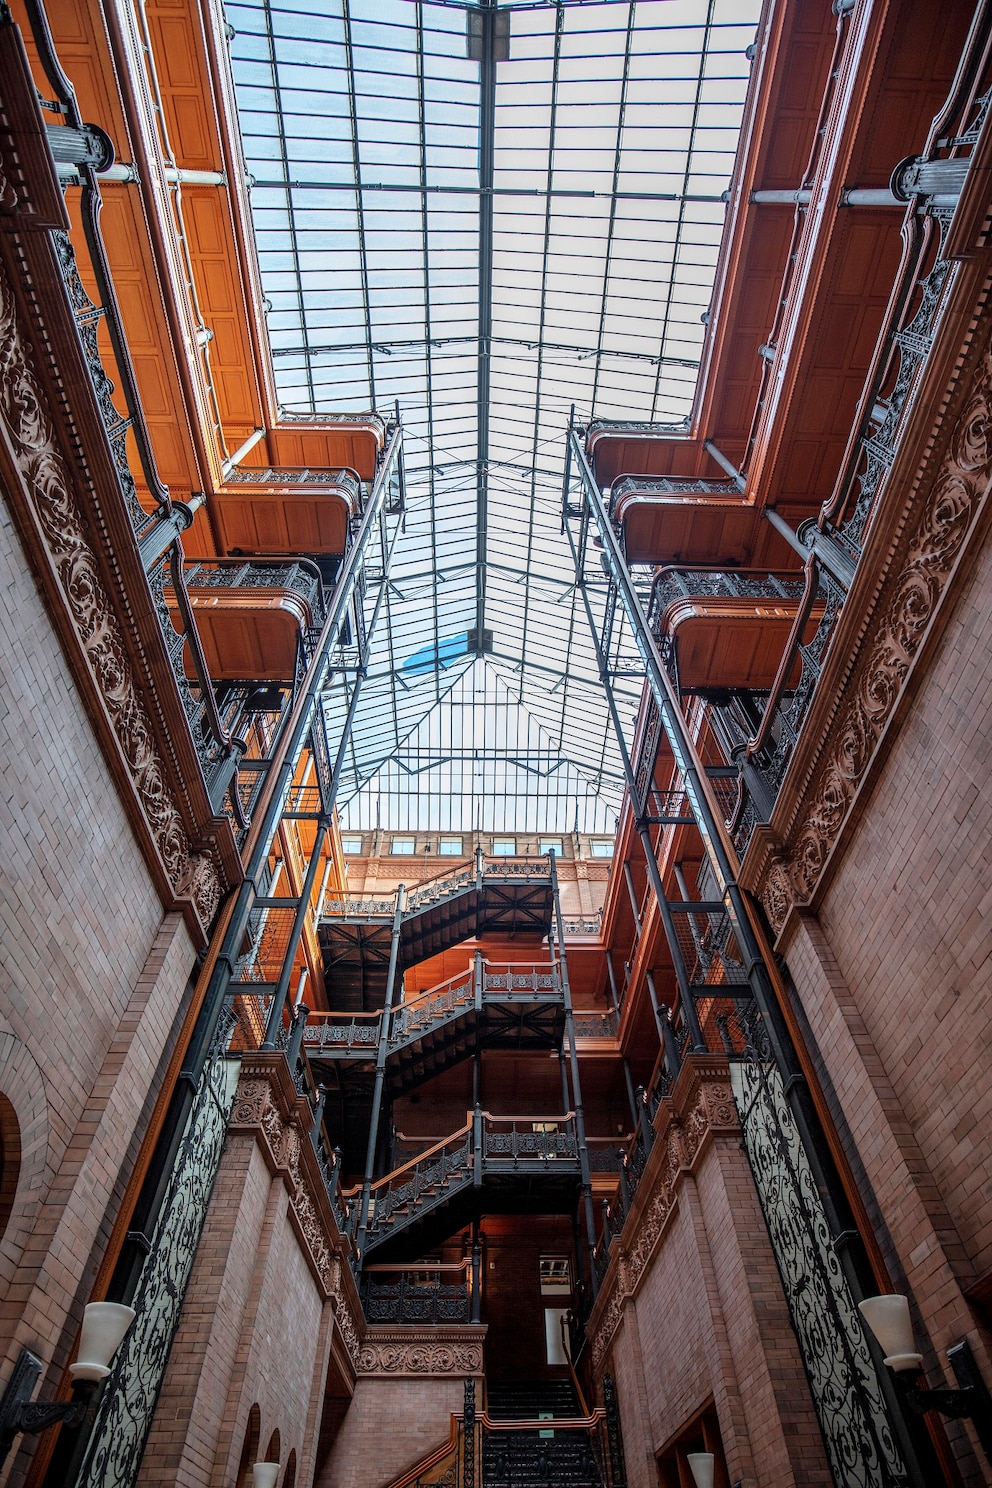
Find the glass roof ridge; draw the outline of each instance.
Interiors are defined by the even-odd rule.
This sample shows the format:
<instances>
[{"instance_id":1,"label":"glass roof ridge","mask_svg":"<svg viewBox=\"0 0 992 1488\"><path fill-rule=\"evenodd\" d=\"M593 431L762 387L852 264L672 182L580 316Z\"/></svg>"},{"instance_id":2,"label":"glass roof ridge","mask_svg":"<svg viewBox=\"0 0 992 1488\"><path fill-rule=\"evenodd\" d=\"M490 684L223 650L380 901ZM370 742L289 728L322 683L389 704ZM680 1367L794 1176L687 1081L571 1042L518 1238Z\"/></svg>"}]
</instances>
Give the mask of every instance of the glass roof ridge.
<instances>
[{"instance_id":1,"label":"glass roof ridge","mask_svg":"<svg viewBox=\"0 0 992 1488\"><path fill-rule=\"evenodd\" d=\"M273 374L284 417L301 419L401 405L409 510L349 752L349 812L361 813L388 776L398 810L415 812L417 794L388 763L447 711L472 712L459 691L478 659L469 646L493 637L485 671L507 683L521 738L539 726L569 773L573 816L586 784L604 812L613 811L622 772L559 518L565 433L573 404L582 422L629 420L684 428L692 410L706 329L702 323L719 255L759 0L496 0L509 17L509 59L496 61L495 26L483 27L483 62L468 58L465 11L484 9L449 0L227 0L231 51L263 291L268 298ZM520 816L565 811L563 792L533 791L533 772L512 770L502 783L517 793ZM440 820L435 774L420 792L424 813ZM496 717L489 696L479 700L480 719ZM326 703L332 722L341 704L339 691Z\"/></svg>"}]
</instances>

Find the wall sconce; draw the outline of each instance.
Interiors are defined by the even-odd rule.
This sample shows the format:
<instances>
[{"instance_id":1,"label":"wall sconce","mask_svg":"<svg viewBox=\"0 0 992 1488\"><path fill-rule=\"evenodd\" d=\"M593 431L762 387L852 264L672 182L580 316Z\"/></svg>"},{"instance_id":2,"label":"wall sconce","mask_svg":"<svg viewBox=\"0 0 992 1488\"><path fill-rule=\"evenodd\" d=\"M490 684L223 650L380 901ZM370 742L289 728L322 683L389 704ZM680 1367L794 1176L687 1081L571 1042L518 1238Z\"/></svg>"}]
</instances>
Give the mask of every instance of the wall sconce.
<instances>
[{"instance_id":1,"label":"wall sconce","mask_svg":"<svg viewBox=\"0 0 992 1488\"><path fill-rule=\"evenodd\" d=\"M134 1309L118 1303L98 1302L85 1306L77 1360L71 1367L73 1397L70 1401L32 1402L30 1398L42 1371L42 1362L26 1349L22 1349L0 1403L0 1465L4 1461L16 1436L23 1432L37 1434L58 1423L74 1427L81 1425L103 1381L110 1373L110 1362L136 1316Z\"/></svg>"},{"instance_id":2,"label":"wall sconce","mask_svg":"<svg viewBox=\"0 0 992 1488\"><path fill-rule=\"evenodd\" d=\"M253 1465L252 1474L252 1480L253 1488L275 1488L279 1472L280 1464L268 1462L257 1462Z\"/></svg>"},{"instance_id":3,"label":"wall sconce","mask_svg":"<svg viewBox=\"0 0 992 1488\"><path fill-rule=\"evenodd\" d=\"M696 1488L713 1488L715 1459L714 1454L707 1452L695 1452L686 1454L686 1461L692 1475Z\"/></svg>"},{"instance_id":4,"label":"wall sconce","mask_svg":"<svg viewBox=\"0 0 992 1488\"><path fill-rule=\"evenodd\" d=\"M920 1415L933 1410L952 1419L968 1419L972 1421L987 1456L992 1462L992 1398L975 1362L970 1345L964 1340L948 1349L947 1354L960 1389L929 1389L917 1387L912 1379L922 1371L923 1357L916 1349L908 1299L899 1293L864 1299L857 1307L883 1351L883 1361L895 1374L903 1400L910 1409Z\"/></svg>"}]
</instances>

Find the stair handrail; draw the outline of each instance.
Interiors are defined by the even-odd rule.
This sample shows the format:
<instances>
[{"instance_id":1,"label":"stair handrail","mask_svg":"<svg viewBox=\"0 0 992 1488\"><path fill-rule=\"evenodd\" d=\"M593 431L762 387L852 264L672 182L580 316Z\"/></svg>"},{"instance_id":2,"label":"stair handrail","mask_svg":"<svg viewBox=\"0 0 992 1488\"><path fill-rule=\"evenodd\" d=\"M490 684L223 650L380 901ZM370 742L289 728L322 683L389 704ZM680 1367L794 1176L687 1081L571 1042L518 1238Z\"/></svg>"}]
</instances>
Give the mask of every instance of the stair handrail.
<instances>
[{"instance_id":1,"label":"stair handrail","mask_svg":"<svg viewBox=\"0 0 992 1488\"><path fill-rule=\"evenodd\" d=\"M586 1417L559 1417L532 1419L528 1418L512 1419L493 1419L484 1411L476 1417L477 1422L487 1429L495 1431L548 1430L583 1430L589 1432L605 1420L606 1414L604 1407L595 1407Z\"/></svg>"},{"instance_id":2,"label":"stair handrail","mask_svg":"<svg viewBox=\"0 0 992 1488\"><path fill-rule=\"evenodd\" d=\"M456 974L408 999L405 998L395 1005L391 1013L389 1037L391 1043L403 1034L397 1032L397 1028L410 1020L411 1014L415 1013L418 1005L445 994L445 989L452 989L454 984L464 983L471 994L473 989L474 969L470 967L466 970ZM466 1006L471 1002L471 995L466 1001Z\"/></svg>"},{"instance_id":3,"label":"stair handrail","mask_svg":"<svg viewBox=\"0 0 992 1488\"><path fill-rule=\"evenodd\" d=\"M473 1113L469 1113L464 1125L436 1142L372 1184L371 1189L373 1193L386 1188L397 1178L415 1168L420 1163L436 1155L459 1139L472 1135L473 1123ZM521 1115L495 1116L487 1111L481 1111L482 1122L509 1124L543 1122L554 1122L560 1127L574 1126L574 1112L570 1111L561 1115L525 1114ZM360 1191L360 1184L345 1192L347 1196Z\"/></svg>"},{"instance_id":4,"label":"stair handrail","mask_svg":"<svg viewBox=\"0 0 992 1488\"><path fill-rule=\"evenodd\" d=\"M386 1188L397 1178L426 1159L432 1157L457 1140L471 1134L473 1122L471 1116L465 1125L415 1156L393 1171L372 1183L371 1188L372 1193Z\"/></svg>"},{"instance_id":5,"label":"stair handrail","mask_svg":"<svg viewBox=\"0 0 992 1488\"><path fill-rule=\"evenodd\" d=\"M385 1488L408 1488L434 1467L439 1465L448 1457L457 1452L461 1430L462 1414L452 1414L450 1420L449 1435L447 1440L391 1481Z\"/></svg>"}]
</instances>

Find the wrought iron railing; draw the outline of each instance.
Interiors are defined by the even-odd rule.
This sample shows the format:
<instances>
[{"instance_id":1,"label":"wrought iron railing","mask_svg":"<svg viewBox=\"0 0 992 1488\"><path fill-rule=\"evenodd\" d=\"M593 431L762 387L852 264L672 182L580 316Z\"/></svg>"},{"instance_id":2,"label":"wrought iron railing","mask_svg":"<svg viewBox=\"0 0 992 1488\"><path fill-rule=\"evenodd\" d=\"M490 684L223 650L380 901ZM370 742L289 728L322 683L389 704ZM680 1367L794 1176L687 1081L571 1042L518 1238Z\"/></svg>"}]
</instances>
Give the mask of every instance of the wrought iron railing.
<instances>
[{"instance_id":1,"label":"wrought iron railing","mask_svg":"<svg viewBox=\"0 0 992 1488\"><path fill-rule=\"evenodd\" d=\"M281 488L310 487L331 488L347 497L352 513L357 513L361 504L361 482L356 472L348 468L320 469L306 469L246 468L236 467L224 475L224 486L241 485Z\"/></svg>"},{"instance_id":2,"label":"wrought iron railing","mask_svg":"<svg viewBox=\"0 0 992 1488\"><path fill-rule=\"evenodd\" d=\"M561 984L556 971L549 967L481 963L418 995L403 1000L389 1014L387 1042L390 1050L436 1031L474 1009L480 1012L487 1004L505 1007L538 999L541 1003L564 1004ZM346 1050L360 1055L372 1052L377 1046L381 1029L381 1013L359 1014L330 1012L313 1014L307 1024L303 1041L311 1054ZM615 1037L615 1023L606 1029L599 1023L584 1036ZM613 1015L604 1014L607 1024Z\"/></svg>"},{"instance_id":3,"label":"wrought iron railing","mask_svg":"<svg viewBox=\"0 0 992 1488\"><path fill-rule=\"evenodd\" d=\"M791 603L800 600L804 590L804 575L793 572L756 570L731 570L696 567L666 566L657 572L652 582L647 614L648 621L657 636L660 631L661 618L669 607L681 600L708 597L772 603L783 601Z\"/></svg>"},{"instance_id":4,"label":"wrought iron railing","mask_svg":"<svg viewBox=\"0 0 992 1488\"><path fill-rule=\"evenodd\" d=\"M576 1037L582 1039L616 1039L618 1032L618 1014L613 1010L583 1010L575 1009L573 1020Z\"/></svg>"},{"instance_id":5,"label":"wrought iron railing","mask_svg":"<svg viewBox=\"0 0 992 1488\"><path fill-rule=\"evenodd\" d=\"M550 865L546 858L511 858L480 856L476 864L441 874L405 892L403 919L408 920L488 880L496 882L517 879L541 882L550 878ZM395 896L380 898L343 897L332 891L325 902L322 912L324 917L338 919L357 919L393 915L396 905Z\"/></svg>"},{"instance_id":6,"label":"wrought iron railing","mask_svg":"<svg viewBox=\"0 0 992 1488\"><path fill-rule=\"evenodd\" d=\"M470 969L423 993L399 1004L390 1016L389 1043L394 1044L415 1038L460 1015L475 1004L475 973Z\"/></svg>"},{"instance_id":7,"label":"wrought iron railing","mask_svg":"<svg viewBox=\"0 0 992 1488\"><path fill-rule=\"evenodd\" d=\"M260 558L251 560L235 559L217 559L186 564L184 570L187 590L212 588L238 590L274 589L292 592L304 600L309 612L309 625L319 630L327 614L321 574L316 565L307 559L286 560Z\"/></svg>"},{"instance_id":8,"label":"wrought iron railing","mask_svg":"<svg viewBox=\"0 0 992 1488\"><path fill-rule=\"evenodd\" d=\"M624 499L635 496L652 497L675 495L706 495L716 497L740 498L740 490L735 480L718 478L676 478L661 476L623 476L614 482L610 492L609 511L611 518L615 518L616 509Z\"/></svg>"},{"instance_id":9,"label":"wrought iron railing","mask_svg":"<svg viewBox=\"0 0 992 1488\"><path fill-rule=\"evenodd\" d=\"M448 1271L421 1266L412 1271L405 1269L395 1273L397 1280L385 1280L376 1275L364 1273L361 1294L367 1323L438 1325L470 1322L471 1292L465 1276L458 1282L443 1281ZM431 1275L432 1279L424 1280L425 1275Z\"/></svg>"},{"instance_id":10,"label":"wrought iron railing","mask_svg":"<svg viewBox=\"0 0 992 1488\"><path fill-rule=\"evenodd\" d=\"M565 1172L578 1174L578 1147L574 1116L494 1116L477 1108L463 1127L411 1158L399 1168L371 1186L370 1220L367 1234L368 1246L375 1245L388 1233L418 1221L447 1202L463 1188L487 1177L525 1171L533 1174L554 1165Z\"/></svg>"}]
</instances>

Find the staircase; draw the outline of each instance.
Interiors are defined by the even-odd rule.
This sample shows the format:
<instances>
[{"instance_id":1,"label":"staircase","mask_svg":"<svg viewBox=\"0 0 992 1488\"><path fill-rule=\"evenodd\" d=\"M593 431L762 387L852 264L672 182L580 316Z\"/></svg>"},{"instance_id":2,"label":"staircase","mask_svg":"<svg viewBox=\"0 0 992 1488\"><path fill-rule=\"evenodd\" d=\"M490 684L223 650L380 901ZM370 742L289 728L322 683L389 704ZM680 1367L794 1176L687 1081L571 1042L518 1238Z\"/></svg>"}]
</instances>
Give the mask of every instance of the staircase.
<instances>
[{"instance_id":1,"label":"staircase","mask_svg":"<svg viewBox=\"0 0 992 1488\"><path fill-rule=\"evenodd\" d=\"M572 1381L567 1378L540 1381L488 1381L486 1412L490 1420L536 1421L540 1415L548 1414L556 1418L574 1419L582 1414Z\"/></svg>"},{"instance_id":2,"label":"staircase","mask_svg":"<svg viewBox=\"0 0 992 1488\"><path fill-rule=\"evenodd\" d=\"M487 1397L487 1415L490 1422L543 1422L518 1429L500 1430L491 1425L484 1432L482 1456L482 1488L602 1488L603 1478L595 1447L599 1445L594 1429L587 1427L554 1428L553 1421L579 1419L580 1408L570 1379L535 1382L489 1382Z\"/></svg>"},{"instance_id":3,"label":"staircase","mask_svg":"<svg viewBox=\"0 0 992 1488\"><path fill-rule=\"evenodd\" d=\"M560 1047L564 1026L564 1001L559 976L550 966L493 966L478 958L474 967L395 1007L389 1015L386 1077L389 1096L393 1100L474 1053L480 1047L509 1049L554 1049ZM303 1037L310 1062L339 1065L338 1074L348 1076L342 1064L374 1065L383 1014L332 1013L311 1018Z\"/></svg>"},{"instance_id":4,"label":"staircase","mask_svg":"<svg viewBox=\"0 0 992 1488\"><path fill-rule=\"evenodd\" d=\"M530 932L539 940L549 932L552 910L550 865L547 859L486 859L480 854L474 867L457 869L421 884L407 895L400 920L399 975L404 969L486 932L516 933ZM325 905L318 931L324 959L326 980L336 1006L350 1012L373 1011L384 1002L395 898L378 900L332 899Z\"/></svg>"},{"instance_id":5,"label":"staircase","mask_svg":"<svg viewBox=\"0 0 992 1488\"><path fill-rule=\"evenodd\" d=\"M574 1208L581 1176L574 1117L496 1117L477 1109L463 1127L372 1185L370 1215L364 1250L367 1259L374 1253L377 1261L417 1258L433 1245L483 1213L569 1213Z\"/></svg>"}]
</instances>

